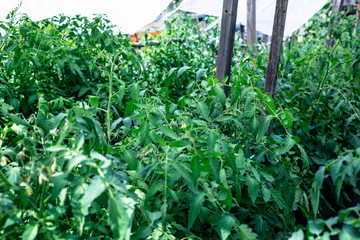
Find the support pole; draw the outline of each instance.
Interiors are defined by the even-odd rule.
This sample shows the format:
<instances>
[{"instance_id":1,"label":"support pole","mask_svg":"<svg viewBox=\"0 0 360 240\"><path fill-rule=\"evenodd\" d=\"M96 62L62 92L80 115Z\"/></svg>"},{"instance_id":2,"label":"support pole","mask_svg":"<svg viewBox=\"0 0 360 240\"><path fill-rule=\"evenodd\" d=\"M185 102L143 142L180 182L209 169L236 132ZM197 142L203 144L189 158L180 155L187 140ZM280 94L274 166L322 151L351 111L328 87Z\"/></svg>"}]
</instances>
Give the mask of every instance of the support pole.
<instances>
[{"instance_id":1,"label":"support pole","mask_svg":"<svg viewBox=\"0 0 360 240\"><path fill-rule=\"evenodd\" d=\"M224 0L223 5L222 19L221 26L220 41L219 46L217 63L216 70L216 77L219 81L223 83L224 79L228 76L226 84L229 84L230 78L231 66L234 43L234 40L237 14L238 0ZM224 86L225 95L228 96L229 87Z\"/></svg>"},{"instance_id":2,"label":"support pole","mask_svg":"<svg viewBox=\"0 0 360 240\"><path fill-rule=\"evenodd\" d=\"M275 97L277 90L278 75L279 69L279 65L282 48L282 44L283 40L286 17L288 2L288 0L277 0L276 4L276 8L272 33L272 38L269 56L269 59L267 67L266 75L264 93L270 93L272 97Z\"/></svg>"},{"instance_id":3,"label":"support pole","mask_svg":"<svg viewBox=\"0 0 360 240\"><path fill-rule=\"evenodd\" d=\"M360 5L360 0L357 0L356 2L357 6L356 11L356 18L358 21L359 17L359 13ZM355 27L357 27L357 23L356 22Z\"/></svg>"},{"instance_id":4,"label":"support pole","mask_svg":"<svg viewBox=\"0 0 360 240\"><path fill-rule=\"evenodd\" d=\"M257 43L256 20L256 0L247 0L247 45L249 46L253 46L254 51L256 51L256 47L253 45Z\"/></svg>"},{"instance_id":5,"label":"support pole","mask_svg":"<svg viewBox=\"0 0 360 240\"><path fill-rule=\"evenodd\" d=\"M327 47L332 47L334 44L334 39L330 39L330 36L332 28L336 25L337 21L337 19L334 19L333 18L333 15L339 12L340 12L343 7L344 0L332 0L331 3L332 8L331 11L331 15L329 24L328 29L327 37L326 39L327 43ZM331 21L332 19L334 20L332 21Z\"/></svg>"}]
</instances>

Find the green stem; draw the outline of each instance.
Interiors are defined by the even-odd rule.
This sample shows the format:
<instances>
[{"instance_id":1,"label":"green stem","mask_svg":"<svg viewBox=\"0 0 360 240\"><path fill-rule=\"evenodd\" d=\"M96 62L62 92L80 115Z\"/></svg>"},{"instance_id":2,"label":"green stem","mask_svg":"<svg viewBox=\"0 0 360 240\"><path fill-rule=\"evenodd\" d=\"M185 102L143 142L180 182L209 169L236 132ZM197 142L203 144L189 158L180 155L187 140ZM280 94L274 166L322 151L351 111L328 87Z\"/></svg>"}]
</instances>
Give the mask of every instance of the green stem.
<instances>
[{"instance_id":1,"label":"green stem","mask_svg":"<svg viewBox=\"0 0 360 240\"><path fill-rule=\"evenodd\" d=\"M45 184L44 182L41 195L40 204L40 216L43 216L45 205L46 201L45 200L45 196L47 185L47 181L45 181Z\"/></svg>"},{"instance_id":2,"label":"green stem","mask_svg":"<svg viewBox=\"0 0 360 240\"><path fill-rule=\"evenodd\" d=\"M108 140L108 144L110 144L111 140L111 127L110 123L111 119L110 120L111 111L110 113L111 108L112 96L113 78L114 68L116 59L117 59L120 54L120 52L118 52L111 61L111 66L109 80L109 90L108 103L106 115L107 115L107 121L106 119L107 125L107 130Z\"/></svg>"}]
</instances>

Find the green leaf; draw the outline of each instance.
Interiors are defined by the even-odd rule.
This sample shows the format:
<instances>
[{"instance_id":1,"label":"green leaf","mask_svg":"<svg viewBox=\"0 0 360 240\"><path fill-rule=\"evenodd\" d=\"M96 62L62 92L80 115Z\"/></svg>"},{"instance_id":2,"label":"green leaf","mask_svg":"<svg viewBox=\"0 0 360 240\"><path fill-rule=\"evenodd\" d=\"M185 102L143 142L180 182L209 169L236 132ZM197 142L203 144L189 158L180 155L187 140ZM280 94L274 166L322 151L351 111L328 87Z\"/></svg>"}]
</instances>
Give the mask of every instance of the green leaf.
<instances>
[{"instance_id":1,"label":"green leaf","mask_svg":"<svg viewBox=\"0 0 360 240\"><path fill-rule=\"evenodd\" d=\"M198 104L201 115L206 119L207 119L210 113L210 109L205 102L199 102Z\"/></svg>"},{"instance_id":2,"label":"green leaf","mask_svg":"<svg viewBox=\"0 0 360 240\"><path fill-rule=\"evenodd\" d=\"M108 202L108 223L110 226L115 239L122 240L130 240L131 236L131 232L132 222L135 206L136 202L131 198L124 197L121 193L114 196L110 195Z\"/></svg>"},{"instance_id":3,"label":"green leaf","mask_svg":"<svg viewBox=\"0 0 360 240\"><path fill-rule=\"evenodd\" d=\"M181 67L178 72L177 75L177 77L181 76L184 72L190 69L192 67L186 66L182 67Z\"/></svg>"},{"instance_id":4,"label":"green leaf","mask_svg":"<svg viewBox=\"0 0 360 240\"><path fill-rule=\"evenodd\" d=\"M254 234L253 230L246 224L237 225L236 223L235 228L235 229L239 235L239 239L244 240L257 240L258 238L258 236L255 232Z\"/></svg>"},{"instance_id":5,"label":"green leaf","mask_svg":"<svg viewBox=\"0 0 360 240\"><path fill-rule=\"evenodd\" d=\"M67 171L70 172L71 172L73 168L82 162L88 159L86 156L82 155L79 155L74 157L69 161L68 162Z\"/></svg>"},{"instance_id":6,"label":"green leaf","mask_svg":"<svg viewBox=\"0 0 360 240\"><path fill-rule=\"evenodd\" d=\"M88 209L93 201L103 193L105 189L105 184L101 178L100 176L97 176L93 178L90 184L87 189L86 189L84 194L80 201L81 203L81 211L84 216L88 215Z\"/></svg>"},{"instance_id":7,"label":"green leaf","mask_svg":"<svg viewBox=\"0 0 360 240\"><path fill-rule=\"evenodd\" d=\"M227 182L227 178L226 174L225 169L221 169L219 173L220 182L225 188L229 189L229 187Z\"/></svg>"},{"instance_id":8,"label":"green leaf","mask_svg":"<svg viewBox=\"0 0 360 240\"><path fill-rule=\"evenodd\" d=\"M150 131L149 135L151 139L155 144L159 144L163 146L166 146L166 144L165 140L161 137L154 131Z\"/></svg>"},{"instance_id":9,"label":"green leaf","mask_svg":"<svg viewBox=\"0 0 360 240\"><path fill-rule=\"evenodd\" d=\"M8 115L11 120L18 125L22 125L26 127L32 128L32 125L31 125L27 122L15 115L16 114L9 113Z\"/></svg>"},{"instance_id":10,"label":"green leaf","mask_svg":"<svg viewBox=\"0 0 360 240\"><path fill-rule=\"evenodd\" d=\"M215 85L214 89L216 94L218 98L218 99L224 108L226 101L226 96L224 92L223 87L222 89L219 85Z\"/></svg>"},{"instance_id":11,"label":"green leaf","mask_svg":"<svg viewBox=\"0 0 360 240\"><path fill-rule=\"evenodd\" d=\"M179 141L172 142L170 145L170 147L181 148L185 147L192 144L191 143L191 142L184 140L177 140Z\"/></svg>"},{"instance_id":12,"label":"green leaf","mask_svg":"<svg viewBox=\"0 0 360 240\"><path fill-rule=\"evenodd\" d=\"M147 138L148 138L150 130L150 126L149 122L145 120L141 120L140 124L139 128L140 126L140 134L142 142L143 144Z\"/></svg>"},{"instance_id":13,"label":"green leaf","mask_svg":"<svg viewBox=\"0 0 360 240\"><path fill-rule=\"evenodd\" d=\"M256 136L257 141L258 141L263 138L268 129L272 119L272 116L270 115L266 115L262 120L259 125L257 133L257 138Z\"/></svg>"},{"instance_id":14,"label":"green leaf","mask_svg":"<svg viewBox=\"0 0 360 240\"><path fill-rule=\"evenodd\" d=\"M303 167L307 170L309 171L310 169L309 161L308 156L303 147L299 144L297 145L299 149L301 154L301 158L303 163Z\"/></svg>"},{"instance_id":15,"label":"green leaf","mask_svg":"<svg viewBox=\"0 0 360 240\"><path fill-rule=\"evenodd\" d=\"M207 141L208 147L209 152L213 153L215 148L215 146L217 139L217 135L212 131L210 131L209 134Z\"/></svg>"},{"instance_id":16,"label":"green leaf","mask_svg":"<svg viewBox=\"0 0 360 240\"><path fill-rule=\"evenodd\" d=\"M196 80L199 80L203 74L207 72L207 69L199 69L196 73Z\"/></svg>"},{"instance_id":17,"label":"green leaf","mask_svg":"<svg viewBox=\"0 0 360 240\"><path fill-rule=\"evenodd\" d=\"M165 126L161 126L163 125L159 126L161 132L163 133L169 137L175 140L179 139L178 138L177 134L172 130L169 128Z\"/></svg>"},{"instance_id":18,"label":"green leaf","mask_svg":"<svg viewBox=\"0 0 360 240\"><path fill-rule=\"evenodd\" d=\"M319 186L319 189L323 188L322 187L322 185L324 177L325 167L323 166L321 166L315 174L315 179L317 182Z\"/></svg>"},{"instance_id":19,"label":"green leaf","mask_svg":"<svg viewBox=\"0 0 360 240\"><path fill-rule=\"evenodd\" d=\"M22 239L27 240L33 240L37 237L38 233L38 227L39 227L38 223L31 223L26 225L25 230L22 235Z\"/></svg>"},{"instance_id":20,"label":"green leaf","mask_svg":"<svg viewBox=\"0 0 360 240\"><path fill-rule=\"evenodd\" d=\"M304 240L304 233L302 229L298 230L298 231L293 233L289 239L290 240Z\"/></svg>"},{"instance_id":21,"label":"green leaf","mask_svg":"<svg viewBox=\"0 0 360 240\"><path fill-rule=\"evenodd\" d=\"M270 96L269 95L265 95L264 98L264 104L266 109L271 115L275 117L276 116L275 107L274 99Z\"/></svg>"},{"instance_id":22,"label":"green leaf","mask_svg":"<svg viewBox=\"0 0 360 240\"><path fill-rule=\"evenodd\" d=\"M222 240L225 240L230 236L231 232L236 220L232 214L228 213L223 213L220 220L217 225L218 225L218 230L220 234Z\"/></svg>"},{"instance_id":23,"label":"green leaf","mask_svg":"<svg viewBox=\"0 0 360 240\"><path fill-rule=\"evenodd\" d=\"M191 191L196 192L196 191L193 180L189 172L182 166L175 162L172 162L171 164L181 175L184 178L185 182L187 185L191 190Z\"/></svg>"},{"instance_id":24,"label":"green leaf","mask_svg":"<svg viewBox=\"0 0 360 240\"><path fill-rule=\"evenodd\" d=\"M263 184L261 191L262 192L264 201L267 202L270 200L271 194L270 190L265 186Z\"/></svg>"},{"instance_id":25,"label":"green leaf","mask_svg":"<svg viewBox=\"0 0 360 240\"><path fill-rule=\"evenodd\" d=\"M320 189L318 184L315 180L312 184L312 187L310 193L310 199L313 211L313 212L316 218L316 216L318 211L320 195Z\"/></svg>"},{"instance_id":26,"label":"green leaf","mask_svg":"<svg viewBox=\"0 0 360 240\"><path fill-rule=\"evenodd\" d=\"M190 230L199 214L203 203L205 199L205 193L203 192L199 192L201 193L195 194L191 197L189 201L190 205L188 220L188 229Z\"/></svg>"},{"instance_id":27,"label":"green leaf","mask_svg":"<svg viewBox=\"0 0 360 240\"><path fill-rule=\"evenodd\" d=\"M271 189L270 192L271 192L271 196L273 197L275 201L278 205L280 209L284 209L282 208L286 207L286 203L283 197L282 198L281 189Z\"/></svg>"},{"instance_id":28,"label":"green leaf","mask_svg":"<svg viewBox=\"0 0 360 240\"><path fill-rule=\"evenodd\" d=\"M191 164L192 178L195 186L197 186L197 182L201 172L201 167L199 157L195 156L196 157L193 157Z\"/></svg>"},{"instance_id":29,"label":"green leaf","mask_svg":"<svg viewBox=\"0 0 360 240\"><path fill-rule=\"evenodd\" d=\"M310 233L314 234L315 235L319 235L323 232L323 228L315 222L313 221L309 221L309 225L308 223Z\"/></svg>"},{"instance_id":30,"label":"green leaf","mask_svg":"<svg viewBox=\"0 0 360 240\"><path fill-rule=\"evenodd\" d=\"M295 140L294 140L289 136L287 136L285 140L285 143L277 148L275 150L276 154L284 154L288 152L294 145L295 144Z\"/></svg>"},{"instance_id":31,"label":"green leaf","mask_svg":"<svg viewBox=\"0 0 360 240\"><path fill-rule=\"evenodd\" d=\"M50 181L53 185L52 192L51 196L54 201L57 197L58 197L60 193L67 184L68 182L66 179L66 174L65 176L64 172L60 172L62 173L57 173L55 174L49 179Z\"/></svg>"},{"instance_id":32,"label":"green leaf","mask_svg":"<svg viewBox=\"0 0 360 240\"><path fill-rule=\"evenodd\" d=\"M124 117L126 117L133 113L136 108L137 110L136 102L137 104L137 99L132 99L128 104L126 108Z\"/></svg>"},{"instance_id":33,"label":"green leaf","mask_svg":"<svg viewBox=\"0 0 360 240\"><path fill-rule=\"evenodd\" d=\"M233 116L228 115L226 116L227 115L223 115L216 118L217 123L218 122L225 122L231 120L233 120Z\"/></svg>"},{"instance_id":34,"label":"green leaf","mask_svg":"<svg viewBox=\"0 0 360 240\"><path fill-rule=\"evenodd\" d=\"M288 111L287 110L283 111L283 112L279 114L279 116L281 120L281 121L285 127L290 128L292 127L293 123L293 117L291 113Z\"/></svg>"},{"instance_id":35,"label":"green leaf","mask_svg":"<svg viewBox=\"0 0 360 240\"><path fill-rule=\"evenodd\" d=\"M340 235L340 239L343 240L359 240L360 238L360 231L358 227L356 228L353 226L347 225L343 225L341 234Z\"/></svg>"},{"instance_id":36,"label":"green leaf","mask_svg":"<svg viewBox=\"0 0 360 240\"><path fill-rule=\"evenodd\" d=\"M259 189L259 185L257 181L253 178L251 178L248 174L246 178L246 182L248 189L248 193L253 203L255 203L256 199L258 195Z\"/></svg>"},{"instance_id":37,"label":"green leaf","mask_svg":"<svg viewBox=\"0 0 360 240\"><path fill-rule=\"evenodd\" d=\"M128 165L131 171L132 170L136 170L138 165L137 161L136 152L132 150L128 149L129 150L125 150L123 157L128 164Z\"/></svg>"},{"instance_id":38,"label":"green leaf","mask_svg":"<svg viewBox=\"0 0 360 240\"><path fill-rule=\"evenodd\" d=\"M7 173L9 182L14 185L17 185L20 180L21 176L20 173L21 175L21 168L19 167L11 167L7 169Z\"/></svg>"},{"instance_id":39,"label":"green leaf","mask_svg":"<svg viewBox=\"0 0 360 240\"><path fill-rule=\"evenodd\" d=\"M130 95L133 100L136 99L138 99L140 95L139 92L140 94L140 88L138 83L133 83L133 86L132 86Z\"/></svg>"}]
</instances>

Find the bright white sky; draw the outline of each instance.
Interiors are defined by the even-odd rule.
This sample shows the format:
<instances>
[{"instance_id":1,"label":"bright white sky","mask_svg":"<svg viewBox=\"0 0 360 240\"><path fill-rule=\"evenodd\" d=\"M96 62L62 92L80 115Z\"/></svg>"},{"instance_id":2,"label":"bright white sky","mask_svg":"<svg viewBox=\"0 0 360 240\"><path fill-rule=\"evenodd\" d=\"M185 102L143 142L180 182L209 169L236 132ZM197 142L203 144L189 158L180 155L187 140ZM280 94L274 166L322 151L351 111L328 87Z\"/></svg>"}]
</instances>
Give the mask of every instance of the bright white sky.
<instances>
[{"instance_id":1,"label":"bright white sky","mask_svg":"<svg viewBox=\"0 0 360 240\"><path fill-rule=\"evenodd\" d=\"M23 3L19 11L21 13L27 13L32 20L36 21L51 17L62 13L66 15L74 15L79 14L90 17L94 14L107 14L108 18L113 24L118 26L123 34L130 34L134 33L155 20L164 9L166 9L172 0L22 0ZM298 29L326 4L330 0L289 0L285 31L285 37ZM256 15L257 21L257 30L271 36L275 9L276 0L257 0L257 11ZM186 11L210 15L221 16L222 10L223 0L183 0L180 9ZM4 19L8 13L20 3L20 0L0 0L0 21ZM239 0L238 17L238 23L246 24L246 0Z\"/></svg>"},{"instance_id":2,"label":"bright white sky","mask_svg":"<svg viewBox=\"0 0 360 240\"><path fill-rule=\"evenodd\" d=\"M90 17L94 14L107 14L109 20L114 24L120 27L122 33L131 34L135 32L156 19L163 10L167 8L171 1L172 0L99 0L22 0L22 5L20 8L19 13L27 13L30 18L35 21L41 20L47 18L63 13L66 15L74 15L79 14ZM5 19L6 15L20 3L20 0L0 0L0 21Z\"/></svg>"},{"instance_id":3,"label":"bright white sky","mask_svg":"<svg viewBox=\"0 0 360 240\"><path fill-rule=\"evenodd\" d=\"M284 36L287 36L301 27L305 23L330 0L289 0L286 21ZM276 4L276 0L256 0L256 26L257 30L265 34L270 35L272 34L272 30ZM218 16L222 15L222 8L223 0L183 0L180 9L186 11L194 12L211 15ZM247 13L247 0L239 0L237 18L237 23L241 23L246 25Z\"/></svg>"}]
</instances>

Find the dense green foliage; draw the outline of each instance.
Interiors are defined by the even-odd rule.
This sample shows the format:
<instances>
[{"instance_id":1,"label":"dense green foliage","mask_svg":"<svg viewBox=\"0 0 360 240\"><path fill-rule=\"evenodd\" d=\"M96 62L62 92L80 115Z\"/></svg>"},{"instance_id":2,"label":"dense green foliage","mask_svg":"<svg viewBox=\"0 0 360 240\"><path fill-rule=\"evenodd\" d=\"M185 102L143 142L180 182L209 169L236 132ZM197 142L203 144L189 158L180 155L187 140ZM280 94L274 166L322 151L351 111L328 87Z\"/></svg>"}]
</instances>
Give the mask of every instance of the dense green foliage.
<instances>
[{"instance_id":1,"label":"dense green foliage","mask_svg":"<svg viewBox=\"0 0 360 240\"><path fill-rule=\"evenodd\" d=\"M35 23L25 17L15 20L15 11L1 26L8 34L1 36L0 69L0 239L258 239L328 239L335 235L345 239L360 239L360 149L360 115L359 82L360 52L359 29L354 28L354 17L341 16L336 29L330 36L335 39L334 47L326 48L328 18L318 14L308 26L286 43L281 60L278 96L274 99L262 92L269 50L264 46L255 54L239 48L235 52L230 94L226 99L222 86L214 76L216 53L215 30L197 36L197 23L187 17L172 19L160 39L165 43L158 46L145 45L141 50L134 50L125 35L114 35L108 22L101 17L90 20L80 17L70 18L62 16ZM184 42L165 42L172 37L184 38ZM274 124L273 134L266 134L272 120Z\"/></svg>"}]
</instances>

